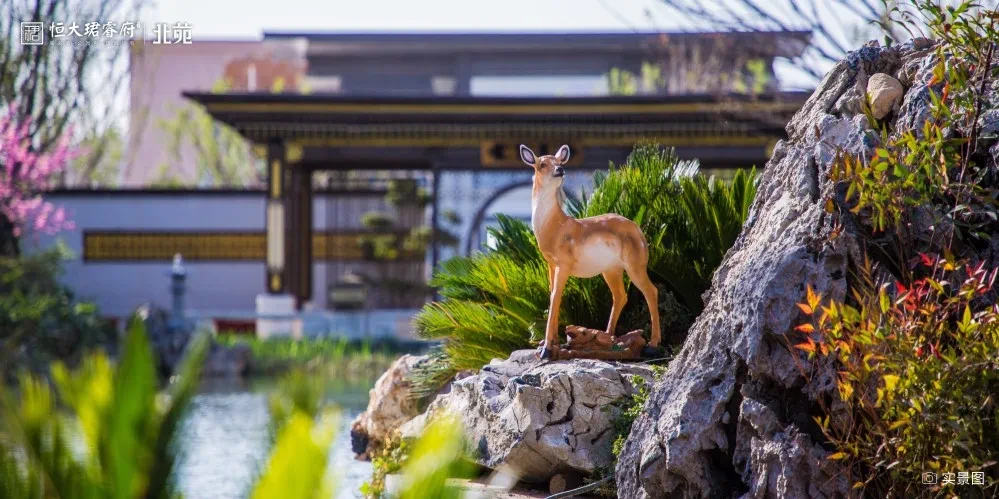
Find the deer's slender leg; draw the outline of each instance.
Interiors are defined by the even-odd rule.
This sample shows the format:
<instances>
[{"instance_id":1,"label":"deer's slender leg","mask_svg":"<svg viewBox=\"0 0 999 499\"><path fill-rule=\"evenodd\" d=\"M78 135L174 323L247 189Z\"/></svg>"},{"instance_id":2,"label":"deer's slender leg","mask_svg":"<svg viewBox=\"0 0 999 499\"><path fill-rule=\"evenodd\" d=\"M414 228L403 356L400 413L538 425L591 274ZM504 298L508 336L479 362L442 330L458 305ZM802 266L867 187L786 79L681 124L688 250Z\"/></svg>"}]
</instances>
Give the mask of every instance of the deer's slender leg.
<instances>
[{"instance_id":1,"label":"deer's slender leg","mask_svg":"<svg viewBox=\"0 0 999 499\"><path fill-rule=\"evenodd\" d=\"M550 294L554 290L555 284L554 280L555 276L556 266L554 262L546 257L545 258L546 262L548 266L548 282ZM540 346L544 347L547 343L547 330L546 333L546 339L542 340Z\"/></svg>"},{"instance_id":2,"label":"deer's slender leg","mask_svg":"<svg viewBox=\"0 0 999 499\"><path fill-rule=\"evenodd\" d=\"M639 289L643 294L648 304L651 318L651 336L649 346L656 349L659 345L661 337L658 303L658 290L648 277L646 268L636 266L628 269L628 274L632 281Z\"/></svg>"},{"instance_id":3,"label":"deer's slender leg","mask_svg":"<svg viewBox=\"0 0 999 499\"><path fill-rule=\"evenodd\" d=\"M606 271L602 274L610 289L613 299L612 309L607 328L607 333L614 337L618 320L621 312L627 301L627 293L624 285L623 272L621 269Z\"/></svg>"},{"instance_id":4,"label":"deer's slender leg","mask_svg":"<svg viewBox=\"0 0 999 499\"><path fill-rule=\"evenodd\" d=\"M554 285L551 292L551 296L545 341L541 354L541 358L545 359L550 358L552 353L551 348L557 344L559 312L563 289L568 278L568 271L563 267L556 267L553 280Z\"/></svg>"}]
</instances>

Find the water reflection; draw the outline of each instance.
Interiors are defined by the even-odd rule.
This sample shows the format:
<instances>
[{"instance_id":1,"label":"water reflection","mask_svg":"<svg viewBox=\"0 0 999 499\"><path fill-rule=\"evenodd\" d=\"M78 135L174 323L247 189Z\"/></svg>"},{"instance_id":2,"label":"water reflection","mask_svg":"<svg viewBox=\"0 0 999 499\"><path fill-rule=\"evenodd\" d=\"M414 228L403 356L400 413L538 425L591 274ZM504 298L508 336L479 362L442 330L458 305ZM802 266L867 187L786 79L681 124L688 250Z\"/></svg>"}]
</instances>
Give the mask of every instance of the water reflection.
<instances>
[{"instance_id":1,"label":"water reflection","mask_svg":"<svg viewBox=\"0 0 999 499\"><path fill-rule=\"evenodd\" d=\"M265 464L268 450L268 394L277 387L276 381L269 379L255 380L232 380L208 382L193 400L189 411L181 427L179 444L180 456L177 468L177 479L180 490L186 499L225 499L246 498L254 479ZM367 404L368 391L373 385L373 380L350 382L331 380L327 385L327 400L343 409L341 428L337 435L330 462L330 469L337 478L336 487L340 498L362 497L357 489L371 474L371 463L355 461L350 450L349 426L351 421Z\"/></svg>"}]
</instances>

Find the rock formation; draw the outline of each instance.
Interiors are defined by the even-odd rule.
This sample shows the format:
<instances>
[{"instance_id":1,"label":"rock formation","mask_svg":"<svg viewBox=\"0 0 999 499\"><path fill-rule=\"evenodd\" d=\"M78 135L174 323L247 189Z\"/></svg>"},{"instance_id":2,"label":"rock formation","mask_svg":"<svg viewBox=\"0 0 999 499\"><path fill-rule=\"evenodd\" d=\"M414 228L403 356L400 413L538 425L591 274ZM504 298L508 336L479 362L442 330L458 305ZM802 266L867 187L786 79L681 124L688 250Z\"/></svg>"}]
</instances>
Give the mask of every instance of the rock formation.
<instances>
[{"instance_id":1,"label":"rock formation","mask_svg":"<svg viewBox=\"0 0 999 499\"><path fill-rule=\"evenodd\" d=\"M873 88L878 113L898 130L921 126L928 113L928 91L935 55L928 41L920 40L885 49L872 43L852 53L833 68L787 127L788 138L778 144L762 175L758 193L740 237L714 275L704 311L695 321L683 346L652 393L643 413L635 422L615 470L620 497L847 497L851 488L835 461L830 461L814 418L818 411L815 397L830 393L836 372L817 366L817 374L807 386L790 352L788 344L798 338L786 336L804 319L796 305L804 299L807 284L828 298L843 299L847 289L847 276L860 257L856 227L842 219L843 232L833 237L835 218L823 208L827 199L843 195L828 178L829 168L838 151L854 155L869 154L879 140L860 111L863 97ZM899 104L891 91L893 79L908 88Z\"/></svg>"},{"instance_id":2,"label":"rock formation","mask_svg":"<svg viewBox=\"0 0 999 499\"><path fill-rule=\"evenodd\" d=\"M877 119L882 119L891 112L897 111L903 95L903 88L898 79L884 73L877 73L870 77L867 84L866 93L868 97L872 114Z\"/></svg>"},{"instance_id":3,"label":"rock formation","mask_svg":"<svg viewBox=\"0 0 999 499\"><path fill-rule=\"evenodd\" d=\"M638 375L650 383L652 379L651 368L638 364L624 364L586 359L547 362L539 361L534 350L515 351L507 361L495 360L476 374L453 382L449 393L438 396L425 413L405 425L402 430L404 437L418 436L427 419L446 412L456 415L464 425L472 447L471 452L480 464L495 469L502 466L526 482L545 483L556 474L592 473L613 463L611 448L615 438L614 421L621 410L613 404L636 392L629 375Z\"/></svg>"},{"instance_id":4,"label":"rock formation","mask_svg":"<svg viewBox=\"0 0 999 499\"><path fill-rule=\"evenodd\" d=\"M425 356L404 355L395 361L386 372L381 375L369 393L369 401L366 411L357 416L351 426L351 435L352 451L362 459L366 459L371 451L383 445L401 425L419 414L418 402L413 395L411 382L407 378L414 368Z\"/></svg>"}]
</instances>

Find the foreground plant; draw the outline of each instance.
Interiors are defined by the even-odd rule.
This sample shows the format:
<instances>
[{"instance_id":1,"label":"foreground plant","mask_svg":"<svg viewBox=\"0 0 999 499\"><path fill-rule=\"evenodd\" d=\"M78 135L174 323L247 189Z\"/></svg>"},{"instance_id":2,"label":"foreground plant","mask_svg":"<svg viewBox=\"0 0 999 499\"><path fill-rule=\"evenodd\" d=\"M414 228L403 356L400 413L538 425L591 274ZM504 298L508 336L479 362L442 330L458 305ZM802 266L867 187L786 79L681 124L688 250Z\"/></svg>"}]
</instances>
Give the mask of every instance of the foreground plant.
<instances>
[{"instance_id":1,"label":"foreground plant","mask_svg":"<svg viewBox=\"0 0 999 499\"><path fill-rule=\"evenodd\" d=\"M456 417L442 416L430 422L415 442L407 441L397 436L383 448L381 452L373 458L373 477L363 485L361 491L365 498L376 499L387 496L386 483L388 475L399 474L400 484L398 495L399 499L418 499L425 498L458 499L464 495L461 487L448 481L452 479L472 478L477 467L466 455L467 444L462 424Z\"/></svg>"},{"instance_id":2,"label":"foreground plant","mask_svg":"<svg viewBox=\"0 0 999 499\"><path fill-rule=\"evenodd\" d=\"M158 394L152 353L142 322L134 319L129 328L123 355L116 367L105 354L96 354L86 359L78 370L70 371L61 363L53 364L52 371L53 388L43 379L30 375L22 376L17 393L5 389L0 397L0 496L14 498L49 497L71 498L108 497L171 497L175 495L174 486L169 479L176 456L171 444L184 411L195 392L202 363L208 350L208 338L200 336L192 342L182 367L164 394ZM82 437L83 448L79 451L78 437Z\"/></svg>"},{"instance_id":3,"label":"foreground plant","mask_svg":"<svg viewBox=\"0 0 999 499\"><path fill-rule=\"evenodd\" d=\"M966 490L944 482L930 488L922 483L923 472L963 474L965 483L989 494L999 493L997 462L999 456L999 305L994 302L993 285L998 271L986 269L983 263L972 265L924 255L919 265L930 274L907 287L900 282L875 287L869 264L861 274L861 284L853 292L854 305L832 302L823 306L823 297L808 290L808 300L799 307L813 319L797 328L808 336L794 347L820 362L833 362L838 370L836 385L839 398L827 404L820 399L824 415L815 419L838 451L829 458L844 461L856 488L878 496L912 496L931 491L950 494Z\"/></svg>"},{"instance_id":4,"label":"foreground plant","mask_svg":"<svg viewBox=\"0 0 999 499\"><path fill-rule=\"evenodd\" d=\"M123 354L116 366L103 352L88 356L77 370L69 370L61 363L54 363L51 370L52 387L44 378L23 374L16 390L3 389L0 400L0 498L157 498L180 497L172 476L177 458L175 440L180 422L199 384L201 367L211 344L207 335L198 335L189 345L184 362L164 392L159 392L153 356L143 323L136 319L130 324ZM329 497L332 489L326 473L337 417L322 410L317 386L297 377L287 379L284 392L272 401L273 451L251 494L255 499Z\"/></svg>"},{"instance_id":5,"label":"foreground plant","mask_svg":"<svg viewBox=\"0 0 999 499\"><path fill-rule=\"evenodd\" d=\"M310 413L297 409L282 423L274 446L264 472L258 480L252 494L253 499L315 499L332 497L334 488L326 473L339 416L334 413L325 413L317 420Z\"/></svg>"}]
</instances>

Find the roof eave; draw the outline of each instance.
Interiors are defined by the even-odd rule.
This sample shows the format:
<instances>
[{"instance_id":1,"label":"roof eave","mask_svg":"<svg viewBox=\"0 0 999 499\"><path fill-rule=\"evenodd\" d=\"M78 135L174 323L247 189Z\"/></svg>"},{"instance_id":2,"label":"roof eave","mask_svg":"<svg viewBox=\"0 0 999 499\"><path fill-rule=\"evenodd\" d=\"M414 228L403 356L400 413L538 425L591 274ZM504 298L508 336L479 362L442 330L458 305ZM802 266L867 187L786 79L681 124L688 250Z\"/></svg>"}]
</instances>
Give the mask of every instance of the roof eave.
<instances>
[{"instance_id":1,"label":"roof eave","mask_svg":"<svg viewBox=\"0 0 999 499\"><path fill-rule=\"evenodd\" d=\"M401 46L411 51L446 52L499 52L513 50L524 50L524 43L536 44L539 50L564 49L594 50L603 47L616 51L647 51L651 42L660 37L675 38L692 38L729 37L735 39L749 37L763 39L756 44L768 49L772 56L792 58L800 56L807 47L812 33L805 31L655 32L565 32L561 33L539 32L320 32L276 32L264 32L264 41L297 39L309 42L309 53L364 52L373 53L396 51Z\"/></svg>"}]
</instances>

